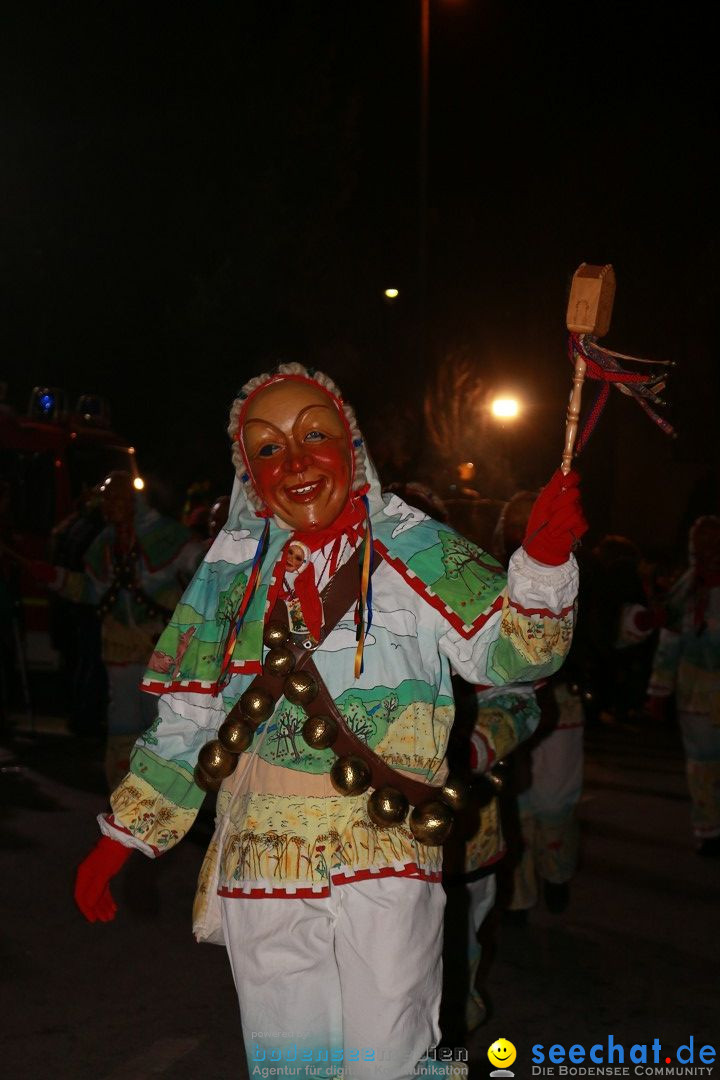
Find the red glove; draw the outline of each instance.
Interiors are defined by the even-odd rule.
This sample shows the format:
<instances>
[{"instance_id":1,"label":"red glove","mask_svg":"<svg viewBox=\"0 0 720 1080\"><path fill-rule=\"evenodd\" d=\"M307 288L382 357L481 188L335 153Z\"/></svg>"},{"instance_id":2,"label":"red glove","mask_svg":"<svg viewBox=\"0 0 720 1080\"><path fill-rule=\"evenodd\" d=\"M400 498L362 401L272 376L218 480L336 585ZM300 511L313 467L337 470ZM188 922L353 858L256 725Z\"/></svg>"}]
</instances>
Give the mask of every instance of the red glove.
<instances>
[{"instance_id":1,"label":"red glove","mask_svg":"<svg viewBox=\"0 0 720 1080\"><path fill-rule=\"evenodd\" d=\"M88 921L93 922L99 920L104 922L112 920L115 916L117 908L109 889L109 880L117 874L133 850L106 836L102 836L90 853L79 865L75 881L74 898L79 909Z\"/></svg>"},{"instance_id":2,"label":"red glove","mask_svg":"<svg viewBox=\"0 0 720 1080\"><path fill-rule=\"evenodd\" d=\"M579 491L579 475L573 470L565 477L559 468L549 482L540 492L534 504L529 518L523 546L529 555L540 563L556 566L566 562L577 540L586 532L588 527L582 512Z\"/></svg>"}]
</instances>

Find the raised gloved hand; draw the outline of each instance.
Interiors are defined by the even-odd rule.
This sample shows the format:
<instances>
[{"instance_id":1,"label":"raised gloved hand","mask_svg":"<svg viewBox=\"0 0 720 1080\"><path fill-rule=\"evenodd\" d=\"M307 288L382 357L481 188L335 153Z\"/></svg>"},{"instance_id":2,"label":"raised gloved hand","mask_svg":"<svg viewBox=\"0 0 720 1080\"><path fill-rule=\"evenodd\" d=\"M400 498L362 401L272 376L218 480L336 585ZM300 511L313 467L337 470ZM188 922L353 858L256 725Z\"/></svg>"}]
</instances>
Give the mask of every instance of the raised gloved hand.
<instances>
[{"instance_id":1,"label":"raised gloved hand","mask_svg":"<svg viewBox=\"0 0 720 1080\"><path fill-rule=\"evenodd\" d=\"M90 853L79 865L75 879L74 898L77 906L88 921L111 921L115 916L117 908L110 891L109 882L119 871L133 850L106 836L102 836Z\"/></svg>"},{"instance_id":2,"label":"raised gloved hand","mask_svg":"<svg viewBox=\"0 0 720 1080\"><path fill-rule=\"evenodd\" d=\"M579 475L573 470L565 477L559 468L540 492L531 511L523 544L525 551L538 562L548 565L556 566L566 562L577 540L586 532L588 527L582 511L579 490Z\"/></svg>"}]
</instances>

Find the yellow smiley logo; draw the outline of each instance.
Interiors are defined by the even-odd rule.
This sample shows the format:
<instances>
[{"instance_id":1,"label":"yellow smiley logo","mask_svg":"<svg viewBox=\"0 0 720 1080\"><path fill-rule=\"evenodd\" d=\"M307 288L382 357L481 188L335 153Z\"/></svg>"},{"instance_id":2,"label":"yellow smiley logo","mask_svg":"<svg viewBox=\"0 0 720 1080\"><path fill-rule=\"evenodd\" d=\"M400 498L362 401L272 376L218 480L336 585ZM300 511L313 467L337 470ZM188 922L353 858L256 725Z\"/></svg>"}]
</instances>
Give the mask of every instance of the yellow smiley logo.
<instances>
[{"instance_id":1,"label":"yellow smiley logo","mask_svg":"<svg viewBox=\"0 0 720 1080\"><path fill-rule=\"evenodd\" d=\"M513 1064L517 1056L515 1046L505 1038L498 1038L490 1047L488 1051L488 1058L491 1064L500 1068L506 1068Z\"/></svg>"}]
</instances>

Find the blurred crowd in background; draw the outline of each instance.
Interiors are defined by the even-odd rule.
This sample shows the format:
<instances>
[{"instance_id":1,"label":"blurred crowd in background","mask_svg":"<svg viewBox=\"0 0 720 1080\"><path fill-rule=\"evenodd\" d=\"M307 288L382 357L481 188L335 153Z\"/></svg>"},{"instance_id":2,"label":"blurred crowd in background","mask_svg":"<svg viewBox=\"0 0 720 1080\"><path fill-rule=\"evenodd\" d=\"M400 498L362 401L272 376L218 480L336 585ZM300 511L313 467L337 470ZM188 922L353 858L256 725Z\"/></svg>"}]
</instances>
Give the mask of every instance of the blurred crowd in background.
<instances>
[{"instance_id":1,"label":"blurred crowd in background","mask_svg":"<svg viewBox=\"0 0 720 1080\"><path fill-rule=\"evenodd\" d=\"M518 688L509 729L484 689L455 680L457 714L448 755L453 771L466 775L473 799L446 846L445 884L448 901L443 1032L457 1040L483 1023L489 1013L486 986L494 929L500 919L522 924L538 902L559 917L567 907L581 852L577 808L582 794L584 730L605 725L646 725L652 740L653 725L678 723L684 744L696 848L703 857L720 855L720 637L718 630L720 583L720 518L705 515L692 526L687 552L647 553L626 536L608 535L577 549L581 583L577 624L570 656L558 675L534 687ZM138 690L146 662L183 591L228 518L231 499L204 479L189 484L179 519L154 511L128 471L114 470L79 498L73 511L52 529L43 558L28 557L14 528L13 488L0 480L0 716L3 738L11 740L18 729L32 730L37 712L63 715L69 736L98 743L110 791L126 772L133 743L153 720L154 699ZM465 554L469 568L479 547L504 565L522 541L536 491L518 491L507 501L485 498L460 477L442 496L421 482L391 483L385 488L470 540ZM31 590L30 603L46 604L48 637L59 660L59 671L39 674L27 658L25 616ZM463 548L459 553L458 572L464 573Z\"/></svg>"}]
</instances>

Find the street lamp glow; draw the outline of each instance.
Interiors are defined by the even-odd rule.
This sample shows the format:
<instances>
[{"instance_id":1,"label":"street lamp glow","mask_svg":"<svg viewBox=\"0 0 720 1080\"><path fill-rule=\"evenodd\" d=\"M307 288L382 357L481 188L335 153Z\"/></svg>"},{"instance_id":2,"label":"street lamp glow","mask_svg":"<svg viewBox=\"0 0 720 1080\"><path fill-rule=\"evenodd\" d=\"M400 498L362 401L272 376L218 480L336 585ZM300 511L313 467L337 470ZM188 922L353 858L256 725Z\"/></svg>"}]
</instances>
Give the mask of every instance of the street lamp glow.
<instances>
[{"instance_id":1,"label":"street lamp glow","mask_svg":"<svg viewBox=\"0 0 720 1080\"><path fill-rule=\"evenodd\" d=\"M388 299L392 300L396 299L399 295L399 290L396 288L386 288L384 291L384 296Z\"/></svg>"},{"instance_id":2,"label":"street lamp glow","mask_svg":"<svg viewBox=\"0 0 720 1080\"><path fill-rule=\"evenodd\" d=\"M138 491L142 491L145 486L144 480L140 476L136 476L133 480L133 487Z\"/></svg>"},{"instance_id":3,"label":"street lamp glow","mask_svg":"<svg viewBox=\"0 0 720 1080\"><path fill-rule=\"evenodd\" d=\"M517 417L519 413L519 403L516 398L508 397L499 397L494 399L491 405L491 412L496 418L503 419L513 419Z\"/></svg>"}]
</instances>

